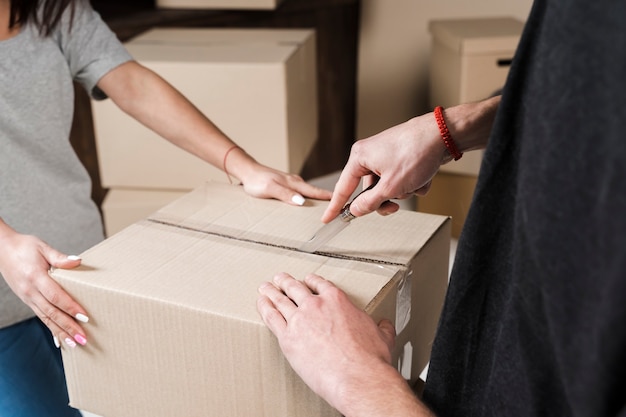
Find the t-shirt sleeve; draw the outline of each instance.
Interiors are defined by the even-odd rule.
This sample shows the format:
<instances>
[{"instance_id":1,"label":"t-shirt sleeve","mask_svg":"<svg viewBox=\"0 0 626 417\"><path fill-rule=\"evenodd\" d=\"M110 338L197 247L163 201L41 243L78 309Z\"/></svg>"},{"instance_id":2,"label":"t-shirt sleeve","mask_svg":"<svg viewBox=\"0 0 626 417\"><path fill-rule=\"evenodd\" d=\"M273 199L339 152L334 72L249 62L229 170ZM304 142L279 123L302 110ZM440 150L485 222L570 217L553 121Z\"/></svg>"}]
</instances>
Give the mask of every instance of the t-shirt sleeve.
<instances>
[{"instance_id":1,"label":"t-shirt sleeve","mask_svg":"<svg viewBox=\"0 0 626 417\"><path fill-rule=\"evenodd\" d=\"M96 85L103 76L116 67L132 59L131 56L116 36L104 22L98 13L94 11L87 0L75 2L73 19L70 7L65 11L61 23L55 32L61 49L68 62L69 69L74 80L82 84L90 95L95 99L105 99L106 95Z\"/></svg>"}]
</instances>

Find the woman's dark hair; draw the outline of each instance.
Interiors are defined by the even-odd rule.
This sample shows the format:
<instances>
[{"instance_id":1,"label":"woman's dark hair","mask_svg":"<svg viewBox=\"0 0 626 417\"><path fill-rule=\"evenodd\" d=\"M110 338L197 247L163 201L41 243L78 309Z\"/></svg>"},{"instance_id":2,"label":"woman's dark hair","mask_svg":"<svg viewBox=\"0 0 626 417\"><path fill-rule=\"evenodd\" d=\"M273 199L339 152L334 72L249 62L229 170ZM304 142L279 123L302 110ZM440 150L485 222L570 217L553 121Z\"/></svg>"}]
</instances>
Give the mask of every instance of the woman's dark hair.
<instances>
[{"instance_id":1,"label":"woman's dark hair","mask_svg":"<svg viewBox=\"0 0 626 417\"><path fill-rule=\"evenodd\" d=\"M68 6L71 7L71 15L73 19L75 0L11 0L9 27L11 28L17 25L24 26L28 23L34 23L42 36L49 36L58 24L61 18L63 13ZM41 6L41 13L38 12Z\"/></svg>"}]
</instances>

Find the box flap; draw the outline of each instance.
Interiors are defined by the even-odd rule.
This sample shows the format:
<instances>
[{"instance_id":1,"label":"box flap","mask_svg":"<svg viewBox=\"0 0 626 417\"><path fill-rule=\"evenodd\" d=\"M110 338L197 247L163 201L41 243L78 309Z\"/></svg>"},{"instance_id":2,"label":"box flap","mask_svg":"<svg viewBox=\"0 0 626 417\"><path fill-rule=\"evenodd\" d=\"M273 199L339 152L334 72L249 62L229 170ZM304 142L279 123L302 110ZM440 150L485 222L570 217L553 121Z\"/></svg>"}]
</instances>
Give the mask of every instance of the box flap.
<instances>
[{"instance_id":1,"label":"box flap","mask_svg":"<svg viewBox=\"0 0 626 417\"><path fill-rule=\"evenodd\" d=\"M302 44L314 33L314 29L224 29L201 28L158 28L151 29L131 39L131 43L142 43L165 42L192 44L203 44L216 42L232 44L237 43L271 43L276 44L291 43Z\"/></svg>"},{"instance_id":2,"label":"box flap","mask_svg":"<svg viewBox=\"0 0 626 417\"><path fill-rule=\"evenodd\" d=\"M429 28L434 40L438 41L460 54L473 54L510 53L516 50L524 26L523 22L513 18L498 18L455 19L445 20L434 20L429 23Z\"/></svg>"},{"instance_id":3,"label":"box flap","mask_svg":"<svg viewBox=\"0 0 626 417\"><path fill-rule=\"evenodd\" d=\"M320 219L329 202L310 200L302 207L291 206L276 200L261 200L245 194L240 187L216 182L209 182L150 216L149 221L157 222L180 228L184 228L261 244L295 250L312 237L323 224ZM442 216L401 211L385 217L374 214L358 218L318 251L324 255L384 264L408 265L415 254L419 251L442 224ZM415 216L419 216L421 221L415 221Z\"/></svg>"},{"instance_id":4,"label":"box flap","mask_svg":"<svg viewBox=\"0 0 626 417\"><path fill-rule=\"evenodd\" d=\"M126 43L126 47L135 58L140 61L175 62L195 62L223 64L228 63L256 63L265 64L285 61L304 43L315 34L313 30L240 29L171 29L152 29Z\"/></svg>"}]
</instances>

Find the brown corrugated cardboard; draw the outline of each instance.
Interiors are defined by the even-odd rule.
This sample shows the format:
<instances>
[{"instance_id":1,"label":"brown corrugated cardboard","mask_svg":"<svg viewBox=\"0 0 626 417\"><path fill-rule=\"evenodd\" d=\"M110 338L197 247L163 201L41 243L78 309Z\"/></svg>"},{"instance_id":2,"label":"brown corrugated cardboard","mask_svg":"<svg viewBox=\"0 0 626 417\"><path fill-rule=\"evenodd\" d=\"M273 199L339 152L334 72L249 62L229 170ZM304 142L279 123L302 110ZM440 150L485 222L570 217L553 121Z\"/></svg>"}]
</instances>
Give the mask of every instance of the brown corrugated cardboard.
<instances>
[{"instance_id":1,"label":"brown corrugated cardboard","mask_svg":"<svg viewBox=\"0 0 626 417\"><path fill-rule=\"evenodd\" d=\"M156 6L159 8L195 9L263 9L267 10L271 9L275 9L285 0L156 0Z\"/></svg>"},{"instance_id":2,"label":"brown corrugated cardboard","mask_svg":"<svg viewBox=\"0 0 626 417\"><path fill-rule=\"evenodd\" d=\"M306 29L153 29L125 44L137 61L154 70L178 89L223 131L260 162L286 172L299 173L317 138L317 104L315 31ZM124 113L109 100L98 102L93 100L92 105L101 179L103 186L108 188L119 187L191 190L207 180L228 181L224 173L162 139Z\"/></svg>"},{"instance_id":3,"label":"brown corrugated cardboard","mask_svg":"<svg viewBox=\"0 0 626 417\"><path fill-rule=\"evenodd\" d=\"M451 236L457 239L460 235L472 201L473 195L477 180L477 176L453 174L453 173L440 172L433 178L430 190L426 196L421 196L418 198L417 209L420 212L449 216L452 218Z\"/></svg>"},{"instance_id":4,"label":"brown corrugated cardboard","mask_svg":"<svg viewBox=\"0 0 626 417\"><path fill-rule=\"evenodd\" d=\"M393 359L408 380L415 381L426 364L447 283L450 223L446 217L403 211L387 217L372 215L357 219L315 255L295 250L320 227L319 219L327 203L311 201L303 207L290 206L274 200L260 200L247 196L240 187L210 182L82 254L82 266L75 270L54 270L51 275L87 310L91 321L85 325L89 344L75 349L62 348L71 405L107 417L210 416L264 416L281 417L335 416L339 415L311 391L290 368L273 337L256 312L257 287L281 270L302 279L308 273L318 273L344 289L355 303L377 320L384 317L395 321L399 333Z\"/></svg>"},{"instance_id":5,"label":"brown corrugated cardboard","mask_svg":"<svg viewBox=\"0 0 626 417\"><path fill-rule=\"evenodd\" d=\"M110 236L118 232L124 228L138 221L147 217L159 209L186 194L189 191L174 191L150 189L121 189L113 188L108 191L102 203L102 212L105 229L105 235Z\"/></svg>"}]
</instances>

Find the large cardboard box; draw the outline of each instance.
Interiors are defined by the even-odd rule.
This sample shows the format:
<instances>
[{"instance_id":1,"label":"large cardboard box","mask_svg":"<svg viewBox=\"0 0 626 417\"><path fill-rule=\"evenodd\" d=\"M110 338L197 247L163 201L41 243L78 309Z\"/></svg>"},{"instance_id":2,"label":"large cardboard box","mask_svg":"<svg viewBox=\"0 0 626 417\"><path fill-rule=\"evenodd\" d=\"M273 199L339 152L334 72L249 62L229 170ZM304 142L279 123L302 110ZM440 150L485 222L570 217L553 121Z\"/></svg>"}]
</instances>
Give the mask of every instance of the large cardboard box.
<instances>
[{"instance_id":1,"label":"large cardboard box","mask_svg":"<svg viewBox=\"0 0 626 417\"><path fill-rule=\"evenodd\" d=\"M155 71L178 89L223 131L260 162L286 172L299 173L317 138L317 104L315 31L306 29L153 29L124 44L137 61ZM124 113L109 100L92 102L93 115L101 181L105 188L123 187L191 190L209 179L227 181L226 174L169 143Z\"/></svg>"},{"instance_id":2,"label":"large cardboard box","mask_svg":"<svg viewBox=\"0 0 626 417\"><path fill-rule=\"evenodd\" d=\"M267 10L271 9L275 9L285 0L156 0L156 6L159 8L197 9L263 9Z\"/></svg>"},{"instance_id":3,"label":"large cardboard box","mask_svg":"<svg viewBox=\"0 0 626 417\"><path fill-rule=\"evenodd\" d=\"M210 416L270 416L274 417L333 416L339 415L304 385L285 360L273 335L263 324L255 308L259 284L282 270L302 279L308 273L318 273L345 290L354 302L376 320L386 318L395 321L398 333L394 362L410 382L416 381L427 362L446 287L450 241L449 218L403 210L387 218L373 214L358 219L313 255L296 250L317 231L326 202L311 201L304 207L290 206L274 200L259 200L245 195L240 187L210 182L149 217L127 228L82 254L82 266L74 270L53 270L52 275L87 311L91 320L85 327L89 344L73 349L62 347L71 405L107 417Z\"/></svg>"}]
</instances>

